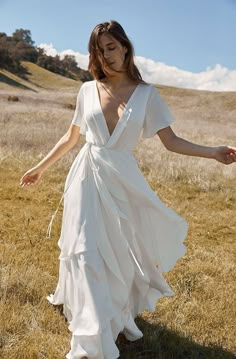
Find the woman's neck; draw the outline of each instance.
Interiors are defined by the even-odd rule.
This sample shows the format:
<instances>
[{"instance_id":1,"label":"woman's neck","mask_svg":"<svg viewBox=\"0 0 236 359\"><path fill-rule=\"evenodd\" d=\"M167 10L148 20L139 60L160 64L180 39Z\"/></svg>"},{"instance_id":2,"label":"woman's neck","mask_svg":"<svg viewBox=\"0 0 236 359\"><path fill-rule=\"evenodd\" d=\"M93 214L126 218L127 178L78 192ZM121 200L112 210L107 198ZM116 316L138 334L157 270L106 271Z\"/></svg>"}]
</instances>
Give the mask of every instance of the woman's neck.
<instances>
[{"instance_id":1,"label":"woman's neck","mask_svg":"<svg viewBox=\"0 0 236 359\"><path fill-rule=\"evenodd\" d=\"M111 87L111 88L116 89L120 88L121 87L131 83L132 81L128 78L126 74L116 74L113 76L107 76L103 83L105 83Z\"/></svg>"}]
</instances>

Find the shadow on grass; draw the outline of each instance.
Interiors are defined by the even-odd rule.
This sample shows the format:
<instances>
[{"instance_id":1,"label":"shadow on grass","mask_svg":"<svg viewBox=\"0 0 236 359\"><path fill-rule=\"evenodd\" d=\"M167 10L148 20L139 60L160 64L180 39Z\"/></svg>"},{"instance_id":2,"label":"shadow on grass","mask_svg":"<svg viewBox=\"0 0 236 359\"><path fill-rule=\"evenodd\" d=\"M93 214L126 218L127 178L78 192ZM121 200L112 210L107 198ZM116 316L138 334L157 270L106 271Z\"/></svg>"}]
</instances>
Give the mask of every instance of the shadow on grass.
<instances>
[{"instance_id":1,"label":"shadow on grass","mask_svg":"<svg viewBox=\"0 0 236 359\"><path fill-rule=\"evenodd\" d=\"M24 85L2 73L0 73L0 82L2 82L8 84L8 85L24 89L30 90L34 92L38 92L37 91L29 87Z\"/></svg>"},{"instance_id":2,"label":"shadow on grass","mask_svg":"<svg viewBox=\"0 0 236 359\"><path fill-rule=\"evenodd\" d=\"M144 333L144 337L134 342L128 341L121 333L115 342L119 349L120 353L119 359L235 359L236 357L233 353L223 349L223 348L215 345L207 346L202 345L195 342L190 338L182 337L176 333L162 326L148 323L139 316L135 321L139 328ZM59 305L55 307L65 319L63 312L63 305ZM66 318L64 322L67 322Z\"/></svg>"},{"instance_id":3,"label":"shadow on grass","mask_svg":"<svg viewBox=\"0 0 236 359\"><path fill-rule=\"evenodd\" d=\"M136 323L144 335L142 338L134 342L127 341L122 335L121 341L117 341L117 345L120 351L120 359L222 359L234 359L236 358L234 354L218 346L213 345L211 346L206 346L198 344L189 338L183 337L168 329L162 326L148 323L141 318L137 318Z\"/></svg>"}]
</instances>

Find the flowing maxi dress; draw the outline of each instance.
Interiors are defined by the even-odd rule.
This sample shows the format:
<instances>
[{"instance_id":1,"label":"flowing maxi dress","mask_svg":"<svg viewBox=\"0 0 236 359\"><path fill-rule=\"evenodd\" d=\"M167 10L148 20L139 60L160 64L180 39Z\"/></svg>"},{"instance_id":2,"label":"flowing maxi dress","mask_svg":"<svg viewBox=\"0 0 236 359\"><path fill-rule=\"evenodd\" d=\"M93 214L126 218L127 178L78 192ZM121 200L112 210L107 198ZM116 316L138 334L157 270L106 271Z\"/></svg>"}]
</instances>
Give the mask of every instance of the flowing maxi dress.
<instances>
[{"instance_id":1,"label":"flowing maxi dress","mask_svg":"<svg viewBox=\"0 0 236 359\"><path fill-rule=\"evenodd\" d=\"M175 119L174 117L154 86L150 84L138 84L132 94L122 115L119 119L111 136L101 108L96 81L83 83L78 93L75 112L71 123L80 127L80 133L86 136L86 142L74 160L66 178L63 196L64 200L61 233L58 243L60 249L59 264L59 280L54 294L50 294L47 298L52 305L63 304L63 312L68 322L68 327L72 334L70 352L66 355L66 359L77 359L85 356L91 359L114 359L119 357L119 351L115 341L121 331L128 340L134 341L144 336L133 319L144 310L154 311L157 300L163 296L175 295L161 273L171 270L178 259L186 253L186 247L183 243L188 231L188 224L185 219L163 203L149 185L143 175L132 152L140 136L147 138L154 136L157 131L170 125Z\"/></svg>"}]
</instances>

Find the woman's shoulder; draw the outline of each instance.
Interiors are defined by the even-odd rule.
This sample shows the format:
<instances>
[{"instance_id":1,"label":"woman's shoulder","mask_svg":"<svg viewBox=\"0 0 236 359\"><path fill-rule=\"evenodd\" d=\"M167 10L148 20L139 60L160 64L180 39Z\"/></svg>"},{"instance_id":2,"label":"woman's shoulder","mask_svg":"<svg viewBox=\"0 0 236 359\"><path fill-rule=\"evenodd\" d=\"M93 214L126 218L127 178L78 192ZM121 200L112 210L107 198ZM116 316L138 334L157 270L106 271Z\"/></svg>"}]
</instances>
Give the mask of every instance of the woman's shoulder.
<instances>
[{"instance_id":1,"label":"woman's shoulder","mask_svg":"<svg viewBox=\"0 0 236 359\"><path fill-rule=\"evenodd\" d=\"M152 94L154 93L152 92L157 92L157 90L154 84L146 82L140 82L139 85L142 91L148 95L148 97Z\"/></svg>"},{"instance_id":2,"label":"woman's shoulder","mask_svg":"<svg viewBox=\"0 0 236 359\"><path fill-rule=\"evenodd\" d=\"M143 81L144 82L140 82L140 86L141 84L144 88L148 89L146 88L150 89L154 89L153 88L155 89L155 85L151 83Z\"/></svg>"},{"instance_id":3,"label":"woman's shoulder","mask_svg":"<svg viewBox=\"0 0 236 359\"><path fill-rule=\"evenodd\" d=\"M89 80L91 81L86 81L83 83L82 84L80 88L80 89L84 88L83 89L87 88L91 88L95 84L96 80Z\"/></svg>"},{"instance_id":4,"label":"woman's shoulder","mask_svg":"<svg viewBox=\"0 0 236 359\"><path fill-rule=\"evenodd\" d=\"M90 89L92 89L94 85L95 81L96 80L91 80L93 81L87 81L83 83L82 84L79 89L78 96L83 96L87 95L86 96L90 93Z\"/></svg>"}]
</instances>

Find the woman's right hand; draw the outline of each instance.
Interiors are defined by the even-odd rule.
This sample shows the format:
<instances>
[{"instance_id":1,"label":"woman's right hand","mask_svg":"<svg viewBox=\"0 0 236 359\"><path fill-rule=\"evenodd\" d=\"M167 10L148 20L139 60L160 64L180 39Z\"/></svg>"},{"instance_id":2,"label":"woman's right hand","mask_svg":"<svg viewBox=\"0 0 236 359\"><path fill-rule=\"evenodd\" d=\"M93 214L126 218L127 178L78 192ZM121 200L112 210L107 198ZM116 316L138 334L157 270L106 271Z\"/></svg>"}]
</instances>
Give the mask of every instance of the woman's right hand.
<instances>
[{"instance_id":1,"label":"woman's right hand","mask_svg":"<svg viewBox=\"0 0 236 359\"><path fill-rule=\"evenodd\" d=\"M41 177L43 173L43 171L36 167L33 167L33 168L29 170L24 174L20 180L20 187L24 188L25 187L32 185L34 185L38 182Z\"/></svg>"}]
</instances>

